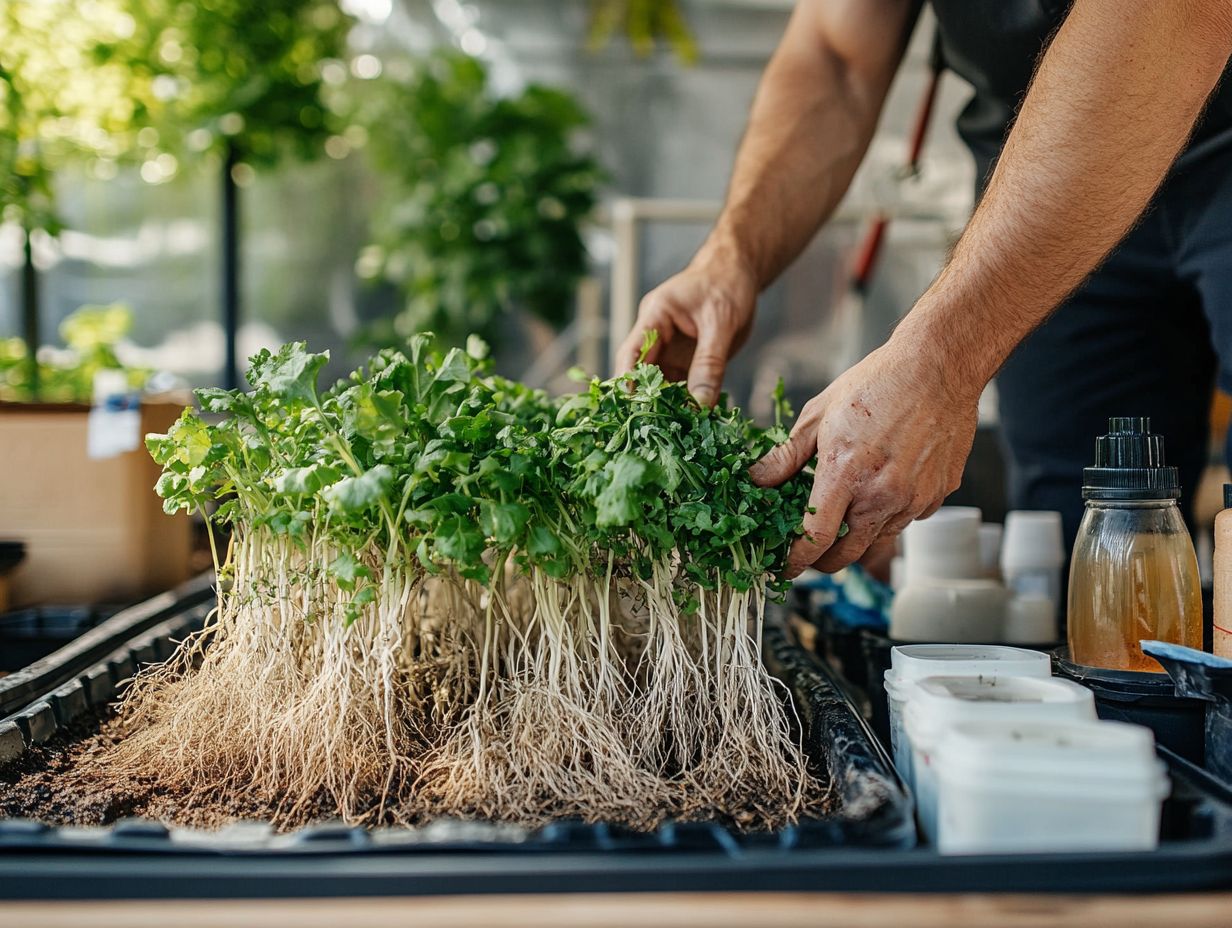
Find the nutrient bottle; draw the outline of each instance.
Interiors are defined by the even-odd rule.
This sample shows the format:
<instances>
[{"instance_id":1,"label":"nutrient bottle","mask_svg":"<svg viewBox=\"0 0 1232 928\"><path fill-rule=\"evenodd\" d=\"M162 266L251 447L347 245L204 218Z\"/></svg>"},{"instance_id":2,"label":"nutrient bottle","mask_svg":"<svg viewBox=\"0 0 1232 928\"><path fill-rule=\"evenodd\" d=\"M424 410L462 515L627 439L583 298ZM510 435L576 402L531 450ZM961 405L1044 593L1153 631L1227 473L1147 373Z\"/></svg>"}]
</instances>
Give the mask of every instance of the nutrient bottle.
<instances>
[{"instance_id":1,"label":"nutrient bottle","mask_svg":"<svg viewBox=\"0 0 1232 928\"><path fill-rule=\"evenodd\" d=\"M1232 483L1223 486L1224 508L1216 517L1214 525L1213 596L1213 650L1216 655L1232 659Z\"/></svg>"},{"instance_id":2,"label":"nutrient bottle","mask_svg":"<svg viewBox=\"0 0 1232 928\"><path fill-rule=\"evenodd\" d=\"M1202 645L1202 611L1197 560L1192 542L1178 507L1180 491L1178 469L1165 465L1163 436L1151 433L1147 418L1110 418L1108 434L1097 438L1095 466L1084 469L1083 492L1086 506L1071 559L1068 602L1068 640L1073 662L1089 666L1117 670L1158 672L1163 669L1140 649L1140 640L1162 640L1200 649Z\"/></svg>"}]
</instances>

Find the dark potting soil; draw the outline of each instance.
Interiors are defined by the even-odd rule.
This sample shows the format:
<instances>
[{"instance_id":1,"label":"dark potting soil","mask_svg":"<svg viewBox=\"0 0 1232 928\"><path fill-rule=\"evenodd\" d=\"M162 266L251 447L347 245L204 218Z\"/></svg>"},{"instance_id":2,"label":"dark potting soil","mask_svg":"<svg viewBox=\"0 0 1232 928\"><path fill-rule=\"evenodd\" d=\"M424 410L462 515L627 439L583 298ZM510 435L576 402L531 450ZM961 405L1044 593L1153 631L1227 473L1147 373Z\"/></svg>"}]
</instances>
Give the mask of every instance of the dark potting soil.
<instances>
[{"instance_id":1,"label":"dark potting soil","mask_svg":"<svg viewBox=\"0 0 1232 928\"><path fill-rule=\"evenodd\" d=\"M268 820L272 803L257 795L228 793L207 794L169 787L149 777L132 776L109 767L104 760L107 751L120 740L119 724L109 714L84 718L61 730L47 744L31 746L21 757L0 770L0 818L30 818L53 825L105 826L127 818L141 818L206 829L216 829L238 820ZM324 806L291 827L331 818Z\"/></svg>"}]
</instances>

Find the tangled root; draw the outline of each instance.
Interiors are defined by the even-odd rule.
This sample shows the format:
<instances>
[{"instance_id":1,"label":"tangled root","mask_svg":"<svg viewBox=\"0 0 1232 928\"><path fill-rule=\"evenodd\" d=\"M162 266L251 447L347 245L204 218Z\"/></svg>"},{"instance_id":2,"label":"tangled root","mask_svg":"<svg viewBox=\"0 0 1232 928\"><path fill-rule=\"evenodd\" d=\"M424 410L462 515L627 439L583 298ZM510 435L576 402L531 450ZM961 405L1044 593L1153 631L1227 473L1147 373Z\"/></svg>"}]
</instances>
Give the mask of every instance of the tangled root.
<instances>
[{"instance_id":1,"label":"tangled root","mask_svg":"<svg viewBox=\"0 0 1232 928\"><path fill-rule=\"evenodd\" d=\"M209 800L232 792L263 798L277 827L302 826L326 809L355 824L410 824L441 816L475 817L535 826L559 817L607 821L647 830L666 818L728 818L747 828L778 828L817 808L826 796L799 747L785 695L759 659L761 592L696 592L701 607L686 613L672 595L677 580L669 563L660 564L648 582L607 577L561 580L500 570L487 588L451 575L430 578L369 551L366 559L379 583L378 594L348 626L348 599L317 565L331 563L337 552L299 548L276 538L250 534L233 551L234 578L206 628L185 642L171 660L138 676L119 709L125 735L106 760L111 770L146 776Z\"/></svg>"}]
</instances>

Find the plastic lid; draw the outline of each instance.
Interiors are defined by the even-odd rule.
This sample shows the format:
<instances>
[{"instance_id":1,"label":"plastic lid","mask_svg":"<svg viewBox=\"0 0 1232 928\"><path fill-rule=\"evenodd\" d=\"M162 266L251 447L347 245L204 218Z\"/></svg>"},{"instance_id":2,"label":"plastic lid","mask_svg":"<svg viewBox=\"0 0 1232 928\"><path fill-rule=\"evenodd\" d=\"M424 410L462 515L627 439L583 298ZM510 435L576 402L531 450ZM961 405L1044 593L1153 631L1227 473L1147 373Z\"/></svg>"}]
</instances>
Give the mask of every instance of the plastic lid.
<instances>
[{"instance_id":1,"label":"plastic lid","mask_svg":"<svg viewBox=\"0 0 1232 928\"><path fill-rule=\"evenodd\" d=\"M933 676L1015 676L1048 677L1051 673L1051 661L1048 653L1020 648L995 645L936 644L897 645L891 649L891 670L896 680L907 681Z\"/></svg>"},{"instance_id":2,"label":"plastic lid","mask_svg":"<svg viewBox=\"0 0 1232 928\"><path fill-rule=\"evenodd\" d=\"M936 752L939 775L957 775L978 785L993 782L1016 784L1016 788L1041 788L1048 782L1064 789L1085 781L1104 789L1143 787L1160 798L1166 794L1166 779L1154 749L1154 736L1148 727L1112 721L1026 721L1009 724L987 721L968 721L955 724L942 732Z\"/></svg>"},{"instance_id":3,"label":"plastic lid","mask_svg":"<svg viewBox=\"0 0 1232 928\"><path fill-rule=\"evenodd\" d=\"M1143 417L1115 417L1109 419L1109 433L1096 439L1095 465L1083 470L1083 499L1124 500L1174 499L1180 496L1179 474L1176 468L1165 465L1163 436L1150 432L1150 419Z\"/></svg>"},{"instance_id":4,"label":"plastic lid","mask_svg":"<svg viewBox=\"0 0 1232 928\"><path fill-rule=\"evenodd\" d=\"M1061 720L1066 721L1096 720L1094 693L1079 684L1060 678L1002 677L995 679L972 677L937 677L917 680L907 699L904 721L914 747L927 748L948 726L967 721L1000 722L1007 725L1029 721Z\"/></svg>"}]
</instances>

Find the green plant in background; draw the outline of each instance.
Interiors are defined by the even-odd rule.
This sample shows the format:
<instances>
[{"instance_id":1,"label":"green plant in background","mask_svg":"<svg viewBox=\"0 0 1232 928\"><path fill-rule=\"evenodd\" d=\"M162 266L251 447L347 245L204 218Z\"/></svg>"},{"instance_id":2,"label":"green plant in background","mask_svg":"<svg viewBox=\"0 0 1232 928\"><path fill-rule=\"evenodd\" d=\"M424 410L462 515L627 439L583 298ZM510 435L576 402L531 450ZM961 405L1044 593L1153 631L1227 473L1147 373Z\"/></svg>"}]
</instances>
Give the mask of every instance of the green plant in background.
<instances>
[{"instance_id":1,"label":"green plant in background","mask_svg":"<svg viewBox=\"0 0 1232 928\"><path fill-rule=\"evenodd\" d=\"M460 343L470 331L492 338L501 315L516 307L560 327L572 311L577 282L586 270L587 256L580 228L595 206L603 173L595 159L577 148L577 136L589 120L578 102L566 92L532 84L512 98L493 95L484 63L459 53L440 53L418 64L406 81L389 77L376 86L361 110L375 164L387 180L386 203L375 219L375 241L360 258L360 276L391 281L405 296L405 308L390 322L374 329L370 336L379 343L397 343L416 331L433 330L450 343Z\"/></svg>"},{"instance_id":2,"label":"green plant in background","mask_svg":"<svg viewBox=\"0 0 1232 928\"><path fill-rule=\"evenodd\" d=\"M59 226L54 203L53 176L70 163L85 163L98 176L110 176L118 159L144 146L140 131L158 102L151 74L116 52L121 47L128 48L139 28L129 0L10 0L0 5L0 218L21 224L25 229L57 233Z\"/></svg>"},{"instance_id":3,"label":"green plant in background","mask_svg":"<svg viewBox=\"0 0 1232 928\"><path fill-rule=\"evenodd\" d=\"M159 71L158 81L167 88L166 121L168 135L182 134L187 151L216 151L222 155L221 312L225 340L224 383L234 387L240 376L236 337L241 321L240 184L251 178L253 165L271 167L287 156L310 160L325 153L327 142L343 129L342 121L327 104L329 69L345 78L346 41L353 22L335 0L214 0L191 4L176 0L129 0L142 9L152 42L148 66Z\"/></svg>"},{"instance_id":4,"label":"green plant in background","mask_svg":"<svg viewBox=\"0 0 1232 928\"><path fill-rule=\"evenodd\" d=\"M323 68L343 68L347 36L354 21L332 0L211 0L186 4L176 0L130 0L144 28L132 58L155 75L166 96L163 125L170 140L182 136L190 151L236 149L238 160L255 165L273 165L287 155L307 160L323 154L325 141L342 126L325 101L327 83Z\"/></svg>"},{"instance_id":5,"label":"green plant in background","mask_svg":"<svg viewBox=\"0 0 1232 928\"><path fill-rule=\"evenodd\" d=\"M38 282L32 242L39 231L54 237L61 229L55 202L55 174L71 164L83 165L98 178L113 176L118 161L147 147L154 140L141 131L158 104L154 75L117 50L130 49L140 32L138 19L131 10L132 0L8 0L0 5L0 220L18 223L25 233L24 260L20 283L22 330L26 344L41 345ZM22 379L33 397L38 395L40 371L33 354L22 353L27 367Z\"/></svg>"},{"instance_id":6,"label":"green plant in background","mask_svg":"<svg viewBox=\"0 0 1232 928\"><path fill-rule=\"evenodd\" d=\"M138 390L148 378L150 371L124 364L115 351L132 327L132 311L126 306L115 304L107 306L85 306L63 319L58 332L68 348L50 352L37 360L39 389L36 397L29 377L31 357L23 338L0 339L0 400L22 402L35 401L87 403L92 399L95 372L107 369L123 370L127 373L130 386Z\"/></svg>"},{"instance_id":7,"label":"green plant in background","mask_svg":"<svg viewBox=\"0 0 1232 928\"><path fill-rule=\"evenodd\" d=\"M53 176L71 162L83 164L94 177L110 178L122 160L138 161L142 179L156 184L176 177L183 161L213 151L223 156L223 314L230 333L237 327L239 314L238 183L251 176L253 166L272 166L285 156L309 158L325 152L326 142L345 127L326 102L327 69L345 77L346 38L353 22L334 0L202 0L10 0L0 4L0 217L20 221L27 231L58 232ZM23 326L26 343L40 344L38 282L28 244L23 282ZM39 369L28 355L30 389L37 395ZM234 378L235 345L228 341L228 373Z\"/></svg>"},{"instance_id":8,"label":"green plant in background","mask_svg":"<svg viewBox=\"0 0 1232 928\"><path fill-rule=\"evenodd\" d=\"M618 32L624 32L635 53L641 57L650 56L661 39L667 42L681 61L690 65L696 63L699 53L697 44L680 7L679 0L592 0L592 13L587 35L587 46L594 51L607 46Z\"/></svg>"}]
</instances>

